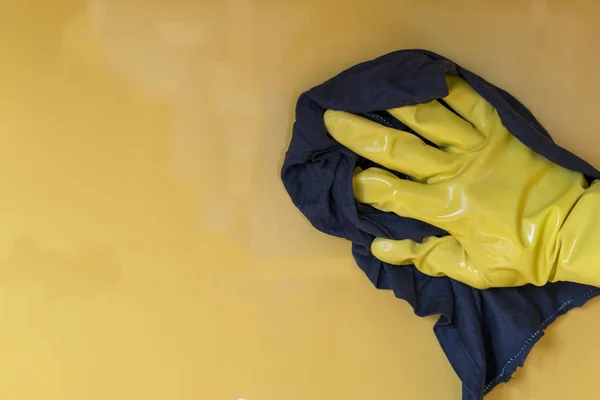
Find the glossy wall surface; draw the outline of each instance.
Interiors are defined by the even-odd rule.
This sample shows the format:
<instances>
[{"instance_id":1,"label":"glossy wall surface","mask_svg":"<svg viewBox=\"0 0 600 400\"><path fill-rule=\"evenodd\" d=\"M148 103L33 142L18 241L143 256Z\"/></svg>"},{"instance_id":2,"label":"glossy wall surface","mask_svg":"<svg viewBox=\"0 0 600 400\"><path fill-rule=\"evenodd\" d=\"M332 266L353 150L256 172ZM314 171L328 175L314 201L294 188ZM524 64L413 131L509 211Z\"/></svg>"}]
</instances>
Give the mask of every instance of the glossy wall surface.
<instances>
[{"instance_id":1,"label":"glossy wall surface","mask_svg":"<svg viewBox=\"0 0 600 400\"><path fill-rule=\"evenodd\" d=\"M375 290L352 261L349 243L317 233L292 205L279 180L279 169L290 134L295 100L301 92L356 63L401 48L426 48L445 55L515 95L527 105L562 145L600 167L600 139L597 117L600 100L600 77L597 72L600 5L593 1L547 1L459 2L392 0L387 1L166 0L136 1L110 0L0 1L0 191L0 398L13 400L196 399L209 400L460 399L460 384L431 332L436 318L421 319L389 292ZM489 400L596 398L599 354L600 302L593 301L552 325L513 380L490 393Z\"/></svg>"}]
</instances>

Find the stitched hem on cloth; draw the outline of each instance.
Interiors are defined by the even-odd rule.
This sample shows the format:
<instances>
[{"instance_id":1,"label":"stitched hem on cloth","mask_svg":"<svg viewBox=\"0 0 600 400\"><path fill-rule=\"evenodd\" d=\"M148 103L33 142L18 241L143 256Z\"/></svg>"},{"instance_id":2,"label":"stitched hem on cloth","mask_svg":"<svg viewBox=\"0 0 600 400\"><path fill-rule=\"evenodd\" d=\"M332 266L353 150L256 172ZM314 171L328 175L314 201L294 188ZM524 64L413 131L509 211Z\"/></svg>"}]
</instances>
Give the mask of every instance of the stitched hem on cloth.
<instances>
[{"instance_id":1,"label":"stitched hem on cloth","mask_svg":"<svg viewBox=\"0 0 600 400\"><path fill-rule=\"evenodd\" d=\"M501 370L500 374L485 385L484 394L488 394L497 384L508 381L512 375L516 370L518 366L522 366L528 354L534 346L544 334L543 330L545 329L560 316L574 308L582 306L593 297L592 294L600 291L600 288L593 288L561 304L554 313L549 316L540 324L540 328L524 341L524 344L516 354L508 360Z\"/></svg>"}]
</instances>

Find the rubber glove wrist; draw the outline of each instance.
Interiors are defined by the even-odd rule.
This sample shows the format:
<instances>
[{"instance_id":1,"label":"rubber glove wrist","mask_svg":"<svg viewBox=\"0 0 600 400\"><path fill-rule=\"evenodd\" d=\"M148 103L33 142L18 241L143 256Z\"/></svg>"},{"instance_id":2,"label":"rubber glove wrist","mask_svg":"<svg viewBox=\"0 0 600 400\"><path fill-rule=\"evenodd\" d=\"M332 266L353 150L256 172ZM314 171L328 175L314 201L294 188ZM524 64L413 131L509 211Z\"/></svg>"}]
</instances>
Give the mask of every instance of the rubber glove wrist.
<instances>
[{"instance_id":1,"label":"rubber glove wrist","mask_svg":"<svg viewBox=\"0 0 600 400\"><path fill-rule=\"evenodd\" d=\"M558 239L559 251L554 276L549 278L551 282L568 281L591 285L600 286L600 180L596 180L585 192L571 211L560 232Z\"/></svg>"}]
</instances>

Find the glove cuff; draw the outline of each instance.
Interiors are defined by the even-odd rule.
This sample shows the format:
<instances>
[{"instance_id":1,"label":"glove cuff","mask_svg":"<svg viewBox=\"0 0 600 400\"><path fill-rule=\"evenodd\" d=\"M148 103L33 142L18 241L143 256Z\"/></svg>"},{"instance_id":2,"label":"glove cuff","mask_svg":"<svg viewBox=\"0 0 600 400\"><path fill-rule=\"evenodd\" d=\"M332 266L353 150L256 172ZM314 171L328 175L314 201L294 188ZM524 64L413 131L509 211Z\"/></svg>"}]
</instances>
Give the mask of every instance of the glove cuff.
<instances>
[{"instance_id":1,"label":"glove cuff","mask_svg":"<svg viewBox=\"0 0 600 400\"><path fill-rule=\"evenodd\" d=\"M600 286L600 180L597 180L586 190L570 213L559 234L559 250L554 277L551 277L551 281L568 281L591 285Z\"/></svg>"}]
</instances>

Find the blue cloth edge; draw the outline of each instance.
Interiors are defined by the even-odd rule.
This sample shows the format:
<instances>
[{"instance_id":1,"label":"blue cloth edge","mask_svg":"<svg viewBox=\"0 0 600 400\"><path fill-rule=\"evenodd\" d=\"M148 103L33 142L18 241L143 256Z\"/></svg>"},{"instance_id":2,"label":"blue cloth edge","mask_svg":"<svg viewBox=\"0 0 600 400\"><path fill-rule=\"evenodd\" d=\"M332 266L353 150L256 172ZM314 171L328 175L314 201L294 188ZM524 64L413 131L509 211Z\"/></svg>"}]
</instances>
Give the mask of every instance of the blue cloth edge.
<instances>
[{"instance_id":1,"label":"blue cloth edge","mask_svg":"<svg viewBox=\"0 0 600 400\"><path fill-rule=\"evenodd\" d=\"M525 360L535 345L545 335L544 330L548 327L559 317L567 313L575 308L581 307L600 294L600 288L592 288L587 291L564 302L558 307L556 311L544 320L540 325L539 329L526 339L523 346L503 367L501 373L485 386L483 395L487 394L498 385L509 381L512 375L518 367L523 366Z\"/></svg>"}]
</instances>

